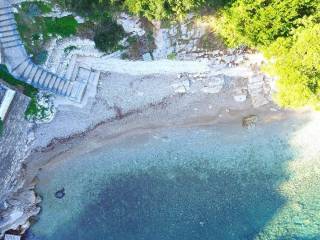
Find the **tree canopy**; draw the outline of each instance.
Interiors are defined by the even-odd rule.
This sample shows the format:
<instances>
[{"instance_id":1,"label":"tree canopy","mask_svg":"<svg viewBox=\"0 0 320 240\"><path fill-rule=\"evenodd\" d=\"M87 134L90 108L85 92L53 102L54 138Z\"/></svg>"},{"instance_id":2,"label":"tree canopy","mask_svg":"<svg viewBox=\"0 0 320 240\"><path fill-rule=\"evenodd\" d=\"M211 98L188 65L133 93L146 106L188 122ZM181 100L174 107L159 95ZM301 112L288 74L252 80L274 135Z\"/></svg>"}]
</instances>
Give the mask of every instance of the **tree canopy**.
<instances>
[{"instance_id":1,"label":"tree canopy","mask_svg":"<svg viewBox=\"0 0 320 240\"><path fill-rule=\"evenodd\" d=\"M320 64L319 60L320 54L320 1L314 0L237 0L221 12L217 25L217 29L229 46L234 47L244 45L261 50L270 60L270 64L267 68L270 73L278 77L277 85L278 87L278 92L275 98L281 106L290 107L300 107L305 105L309 105L319 108L320 102Z\"/></svg>"}]
</instances>

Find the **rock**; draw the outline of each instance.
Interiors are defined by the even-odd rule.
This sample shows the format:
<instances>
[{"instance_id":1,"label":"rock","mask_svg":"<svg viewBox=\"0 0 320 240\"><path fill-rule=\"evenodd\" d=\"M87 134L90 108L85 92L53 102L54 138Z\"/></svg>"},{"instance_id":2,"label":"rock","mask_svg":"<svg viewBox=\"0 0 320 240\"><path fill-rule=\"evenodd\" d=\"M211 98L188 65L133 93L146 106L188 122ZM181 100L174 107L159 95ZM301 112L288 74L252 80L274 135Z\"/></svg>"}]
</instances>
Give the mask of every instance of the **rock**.
<instances>
[{"instance_id":1,"label":"rock","mask_svg":"<svg viewBox=\"0 0 320 240\"><path fill-rule=\"evenodd\" d=\"M187 92L187 88L186 90L185 86L180 86L175 89L175 93L186 93Z\"/></svg>"},{"instance_id":2,"label":"rock","mask_svg":"<svg viewBox=\"0 0 320 240\"><path fill-rule=\"evenodd\" d=\"M65 195L65 189L63 188L59 190L55 193L55 197L59 199L62 199Z\"/></svg>"},{"instance_id":3,"label":"rock","mask_svg":"<svg viewBox=\"0 0 320 240\"><path fill-rule=\"evenodd\" d=\"M204 87L200 90L204 93L213 94L219 93L221 91L222 87L223 86L216 86L214 87Z\"/></svg>"},{"instance_id":4,"label":"rock","mask_svg":"<svg viewBox=\"0 0 320 240\"><path fill-rule=\"evenodd\" d=\"M247 95L238 95L233 97L236 102L245 102L247 98Z\"/></svg>"},{"instance_id":5,"label":"rock","mask_svg":"<svg viewBox=\"0 0 320 240\"><path fill-rule=\"evenodd\" d=\"M242 121L242 126L246 128L251 128L255 127L258 120L258 117L255 115L250 115L248 116L243 118Z\"/></svg>"}]
</instances>

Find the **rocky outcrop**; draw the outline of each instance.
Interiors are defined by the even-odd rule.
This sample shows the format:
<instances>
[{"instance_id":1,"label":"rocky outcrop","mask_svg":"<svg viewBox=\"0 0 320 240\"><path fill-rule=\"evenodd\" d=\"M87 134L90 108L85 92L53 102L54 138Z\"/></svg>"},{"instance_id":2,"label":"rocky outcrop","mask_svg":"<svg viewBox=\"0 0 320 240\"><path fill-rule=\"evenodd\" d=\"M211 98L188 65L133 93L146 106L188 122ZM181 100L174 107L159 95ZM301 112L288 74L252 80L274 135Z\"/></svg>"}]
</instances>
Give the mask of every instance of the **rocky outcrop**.
<instances>
[{"instance_id":1,"label":"rocky outcrop","mask_svg":"<svg viewBox=\"0 0 320 240\"><path fill-rule=\"evenodd\" d=\"M17 93L13 101L5 123L4 133L0 138L0 193L0 235L4 233L7 229L17 228L21 225L25 225L30 216L34 215L39 210L36 206L38 200L37 200L33 191L29 189L22 191L21 190L24 184L23 163L24 159L29 155L30 148L33 138L32 124L28 123L24 118L24 112L29 102L30 99L19 93Z\"/></svg>"}]
</instances>

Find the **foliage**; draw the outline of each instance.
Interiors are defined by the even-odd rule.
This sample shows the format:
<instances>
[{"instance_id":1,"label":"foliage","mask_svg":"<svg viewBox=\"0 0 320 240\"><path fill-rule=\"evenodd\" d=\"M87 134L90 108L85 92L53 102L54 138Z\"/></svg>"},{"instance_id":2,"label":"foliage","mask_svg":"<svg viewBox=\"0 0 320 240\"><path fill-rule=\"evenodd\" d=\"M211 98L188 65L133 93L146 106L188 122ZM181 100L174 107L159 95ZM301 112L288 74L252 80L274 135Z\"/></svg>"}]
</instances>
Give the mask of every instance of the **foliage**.
<instances>
[{"instance_id":1,"label":"foliage","mask_svg":"<svg viewBox=\"0 0 320 240\"><path fill-rule=\"evenodd\" d=\"M39 1L30 1L26 2L22 2L21 5L21 10L27 14L28 16L33 17L39 16L42 14L48 13L52 11L52 7L47 2Z\"/></svg>"},{"instance_id":2,"label":"foliage","mask_svg":"<svg viewBox=\"0 0 320 240\"><path fill-rule=\"evenodd\" d=\"M298 30L292 39L280 39L269 48L271 52L279 52L275 54L276 58L270 69L271 72L279 77L277 84L279 93L277 94L276 98L281 106L294 107L300 107L306 105L310 105L320 109L320 43L319 39L320 33L320 24L314 24ZM282 47L292 45L289 47Z\"/></svg>"},{"instance_id":3,"label":"foliage","mask_svg":"<svg viewBox=\"0 0 320 240\"><path fill-rule=\"evenodd\" d=\"M270 59L270 63L266 68L268 72L278 77L277 86L277 93L275 98L280 105L284 107L299 107L307 105L320 109L320 92L319 88L320 78L320 44L319 40L320 30L320 2L313 0L236 0L232 5L224 9L221 13L217 23L217 30L224 38L229 46L233 47L238 46L243 44L263 51L266 57Z\"/></svg>"},{"instance_id":4,"label":"foliage","mask_svg":"<svg viewBox=\"0 0 320 240\"><path fill-rule=\"evenodd\" d=\"M124 4L128 9L132 13L146 17L150 20L155 19L159 20L171 18L173 14L174 15L180 17L184 16L191 11L199 9L205 2L204 0L156 0L152 1L146 0L125 0Z\"/></svg>"},{"instance_id":5,"label":"foliage","mask_svg":"<svg viewBox=\"0 0 320 240\"><path fill-rule=\"evenodd\" d=\"M311 0L237 0L229 7L222 12L218 29L220 33L226 40L228 44L232 47L243 44L252 47L268 46L279 37L287 37L291 35L293 30L302 25L302 19L303 19L317 12L320 8L319 1Z\"/></svg>"},{"instance_id":6,"label":"foliage","mask_svg":"<svg viewBox=\"0 0 320 240\"><path fill-rule=\"evenodd\" d=\"M40 65L45 63L48 57L48 52L45 50L43 50L33 56L33 60L35 64L39 64Z\"/></svg>"},{"instance_id":7,"label":"foliage","mask_svg":"<svg viewBox=\"0 0 320 240\"><path fill-rule=\"evenodd\" d=\"M2 136L4 129L4 124L1 118L0 121L0 138Z\"/></svg>"},{"instance_id":8,"label":"foliage","mask_svg":"<svg viewBox=\"0 0 320 240\"><path fill-rule=\"evenodd\" d=\"M25 113L25 117L28 121L35 122L44 122L52 120L55 110L52 103L50 99L50 95L44 94L46 95L40 94L38 94L38 95L32 98L31 99L28 107Z\"/></svg>"},{"instance_id":9,"label":"foliage","mask_svg":"<svg viewBox=\"0 0 320 240\"><path fill-rule=\"evenodd\" d=\"M11 75L8 70L6 66L7 65L0 64L0 78L2 79L9 84L18 88L18 89L22 90L25 95L31 97L31 98L35 96L38 92L38 90L32 86L24 82L18 80Z\"/></svg>"},{"instance_id":10,"label":"foliage","mask_svg":"<svg viewBox=\"0 0 320 240\"><path fill-rule=\"evenodd\" d=\"M167 59L171 60L175 60L177 56L177 54L173 52L174 53L171 53L167 55Z\"/></svg>"},{"instance_id":11,"label":"foliage","mask_svg":"<svg viewBox=\"0 0 320 240\"><path fill-rule=\"evenodd\" d=\"M60 36L65 37L76 34L78 26L77 22L73 16L66 16L61 18L45 17L40 15L51 11L51 7L45 3L36 1L38 2L26 2L22 3L17 14L15 16L17 23L19 32L25 45L27 52L33 56L33 60L38 63L42 63L46 60L45 45L48 41L54 37Z\"/></svg>"},{"instance_id":12,"label":"foliage","mask_svg":"<svg viewBox=\"0 0 320 240\"><path fill-rule=\"evenodd\" d=\"M71 51L79 49L77 48L79 47L72 45L70 46L69 46L64 49L64 53L69 54Z\"/></svg>"},{"instance_id":13,"label":"foliage","mask_svg":"<svg viewBox=\"0 0 320 240\"><path fill-rule=\"evenodd\" d=\"M52 18L46 17L44 18L45 28L45 34L50 34L56 36L67 37L76 34L77 30L78 23L77 22L73 16L69 15L61 18Z\"/></svg>"},{"instance_id":14,"label":"foliage","mask_svg":"<svg viewBox=\"0 0 320 240\"><path fill-rule=\"evenodd\" d=\"M9 84L23 91L23 93L27 96L31 98L31 99L25 113L25 117L30 120L35 119L39 120L39 119L48 117L47 114L48 111L47 107L42 106L38 101L37 94L38 96L38 90L32 86L24 82L18 80L11 75L8 71L7 67L4 65L0 65L0 78L7 82Z\"/></svg>"},{"instance_id":15,"label":"foliage","mask_svg":"<svg viewBox=\"0 0 320 240\"><path fill-rule=\"evenodd\" d=\"M114 22L111 17L106 17L102 23L98 26L96 31L95 33L94 40L96 47L100 50L108 53L111 52L121 49L121 45L120 47L119 42L125 35L125 33L123 27Z\"/></svg>"}]
</instances>

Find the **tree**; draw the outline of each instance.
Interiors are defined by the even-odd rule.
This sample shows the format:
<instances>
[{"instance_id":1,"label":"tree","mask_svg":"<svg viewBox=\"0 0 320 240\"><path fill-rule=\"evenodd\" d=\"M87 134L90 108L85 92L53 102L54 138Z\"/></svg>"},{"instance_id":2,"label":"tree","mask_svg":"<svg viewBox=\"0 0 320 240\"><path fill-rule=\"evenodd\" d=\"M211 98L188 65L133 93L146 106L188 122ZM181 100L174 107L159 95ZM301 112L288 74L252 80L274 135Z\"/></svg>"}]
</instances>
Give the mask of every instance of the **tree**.
<instances>
[{"instance_id":1,"label":"tree","mask_svg":"<svg viewBox=\"0 0 320 240\"><path fill-rule=\"evenodd\" d=\"M277 82L278 94L276 95L276 99L281 106L294 107L300 107L306 105L310 105L320 110L320 43L319 39L320 33L320 24L312 24L297 30L293 37L288 40L280 39L270 47L270 51L273 52L280 51L276 56L275 61L272 65L271 72L279 77ZM284 45L290 45L287 49L282 47Z\"/></svg>"},{"instance_id":2,"label":"tree","mask_svg":"<svg viewBox=\"0 0 320 240\"><path fill-rule=\"evenodd\" d=\"M143 16L151 20L155 19L160 20L171 18L173 16L182 17L188 13L199 8L203 4L205 3L205 0L152 0L154 1L146 0L125 0L125 5L129 11L137 15Z\"/></svg>"},{"instance_id":3,"label":"tree","mask_svg":"<svg viewBox=\"0 0 320 240\"><path fill-rule=\"evenodd\" d=\"M301 20L314 14L320 10L320 6L319 1L313 0L236 0L231 6L222 11L218 28L221 35L225 38L227 43L232 47L243 44L252 47L256 47L267 46L274 42L278 37L287 37L291 35L292 31L302 25Z\"/></svg>"}]
</instances>

